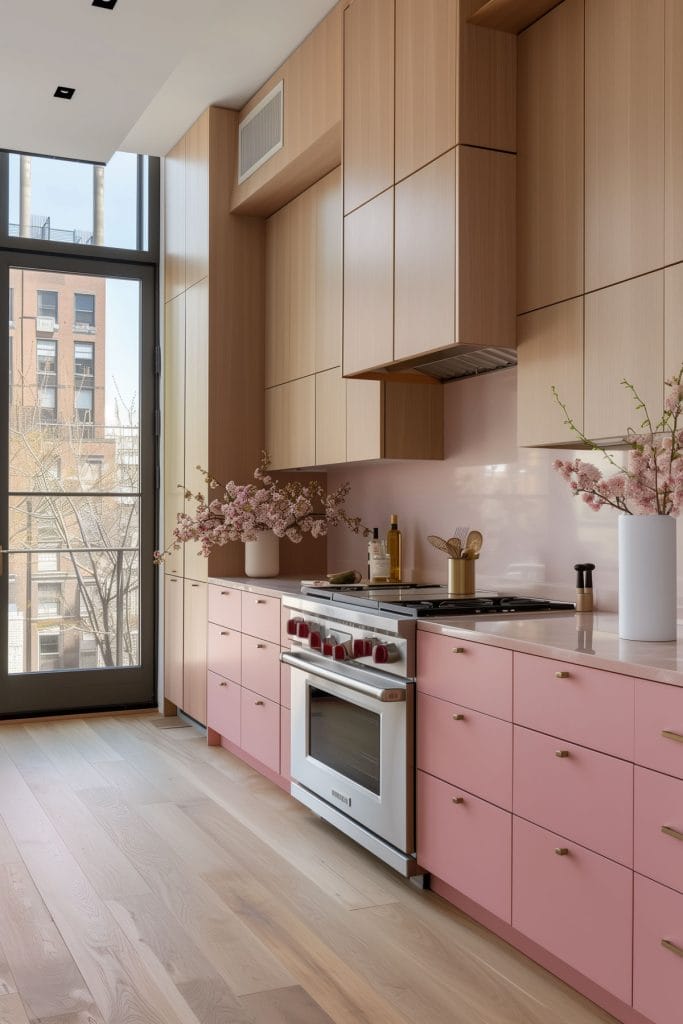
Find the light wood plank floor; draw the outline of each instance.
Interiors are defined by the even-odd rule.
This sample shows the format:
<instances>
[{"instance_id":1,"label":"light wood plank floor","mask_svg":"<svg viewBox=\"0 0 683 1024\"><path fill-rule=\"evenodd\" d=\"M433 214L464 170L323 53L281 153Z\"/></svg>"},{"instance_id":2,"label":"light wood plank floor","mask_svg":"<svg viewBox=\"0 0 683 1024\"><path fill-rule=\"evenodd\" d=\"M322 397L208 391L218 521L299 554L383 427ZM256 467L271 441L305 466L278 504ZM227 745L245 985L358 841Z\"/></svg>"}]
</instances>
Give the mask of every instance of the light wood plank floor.
<instances>
[{"instance_id":1,"label":"light wood plank floor","mask_svg":"<svg viewBox=\"0 0 683 1024\"><path fill-rule=\"evenodd\" d=\"M224 750L208 747L199 732L175 719L142 715L0 725L0 1024L374 1024L598 1024L612 1019L432 894L415 889Z\"/></svg>"}]
</instances>

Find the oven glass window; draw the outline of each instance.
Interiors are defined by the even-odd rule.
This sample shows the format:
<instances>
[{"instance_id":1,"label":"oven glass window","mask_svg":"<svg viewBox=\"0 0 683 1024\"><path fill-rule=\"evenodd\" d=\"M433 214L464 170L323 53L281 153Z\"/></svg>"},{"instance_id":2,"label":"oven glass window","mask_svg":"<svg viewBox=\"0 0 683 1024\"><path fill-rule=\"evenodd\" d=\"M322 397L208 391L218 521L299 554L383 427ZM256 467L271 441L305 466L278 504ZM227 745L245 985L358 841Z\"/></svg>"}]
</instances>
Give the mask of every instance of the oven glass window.
<instances>
[{"instance_id":1,"label":"oven glass window","mask_svg":"<svg viewBox=\"0 0 683 1024\"><path fill-rule=\"evenodd\" d=\"M322 690L309 687L309 755L375 794L380 794L380 715L365 709Z\"/></svg>"}]
</instances>

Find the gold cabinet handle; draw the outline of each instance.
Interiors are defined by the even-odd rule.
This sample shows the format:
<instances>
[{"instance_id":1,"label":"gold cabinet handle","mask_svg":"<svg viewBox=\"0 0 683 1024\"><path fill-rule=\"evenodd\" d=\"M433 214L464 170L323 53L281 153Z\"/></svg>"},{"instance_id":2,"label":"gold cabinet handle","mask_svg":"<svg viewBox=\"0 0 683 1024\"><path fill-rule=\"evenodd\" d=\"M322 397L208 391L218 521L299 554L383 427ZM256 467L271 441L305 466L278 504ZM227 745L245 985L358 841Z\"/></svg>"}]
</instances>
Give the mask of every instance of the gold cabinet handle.
<instances>
[{"instance_id":1,"label":"gold cabinet handle","mask_svg":"<svg viewBox=\"0 0 683 1024\"><path fill-rule=\"evenodd\" d=\"M464 654L465 652L465 648L463 647L456 647L452 649L452 653L455 654Z\"/></svg>"},{"instance_id":2,"label":"gold cabinet handle","mask_svg":"<svg viewBox=\"0 0 683 1024\"><path fill-rule=\"evenodd\" d=\"M663 825L661 828L662 833L675 839L683 841L683 832L680 831L670 826Z\"/></svg>"},{"instance_id":3,"label":"gold cabinet handle","mask_svg":"<svg viewBox=\"0 0 683 1024\"><path fill-rule=\"evenodd\" d=\"M257 700L256 702L255 700L255 706L265 706L265 701L261 700Z\"/></svg>"},{"instance_id":4,"label":"gold cabinet handle","mask_svg":"<svg viewBox=\"0 0 683 1024\"><path fill-rule=\"evenodd\" d=\"M174 577L170 577L169 580L170 583L174 583L178 582L178 579Z\"/></svg>"},{"instance_id":5,"label":"gold cabinet handle","mask_svg":"<svg viewBox=\"0 0 683 1024\"><path fill-rule=\"evenodd\" d=\"M266 604L266 599L258 598L254 600L256 604Z\"/></svg>"},{"instance_id":6,"label":"gold cabinet handle","mask_svg":"<svg viewBox=\"0 0 683 1024\"><path fill-rule=\"evenodd\" d=\"M201 585L198 583L192 583L191 586L193 588L197 588Z\"/></svg>"},{"instance_id":7,"label":"gold cabinet handle","mask_svg":"<svg viewBox=\"0 0 683 1024\"><path fill-rule=\"evenodd\" d=\"M459 713L457 714L453 714L451 718L455 721L461 721L465 719L465 715L463 713Z\"/></svg>"},{"instance_id":8,"label":"gold cabinet handle","mask_svg":"<svg viewBox=\"0 0 683 1024\"><path fill-rule=\"evenodd\" d=\"M669 739L679 743L683 743L683 734L673 731L667 730L663 730L661 734L663 738Z\"/></svg>"},{"instance_id":9,"label":"gold cabinet handle","mask_svg":"<svg viewBox=\"0 0 683 1024\"><path fill-rule=\"evenodd\" d=\"M231 596L231 592L229 591L221 591L221 596Z\"/></svg>"},{"instance_id":10,"label":"gold cabinet handle","mask_svg":"<svg viewBox=\"0 0 683 1024\"><path fill-rule=\"evenodd\" d=\"M267 647L267 645L263 643L257 643L256 646L257 649L266 649Z\"/></svg>"},{"instance_id":11,"label":"gold cabinet handle","mask_svg":"<svg viewBox=\"0 0 683 1024\"><path fill-rule=\"evenodd\" d=\"M230 632L226 630L222 630L220 633L221 636L229 636L230 634Z\"/></svg>"},{"instance_id":12,"label":"gold cabinet handle","mask_svg":"<svg viewBox=\"0 0 683 1024\"><path fill-rule=\"evenodd\" d=\"M683 948L674 943L669 940L665 939L661 939L661 946L680 957L683 957Z\"/></svg>"},{"instance_id":13,"label":"gold cabinet handle","mask_svg":"<svg viewBox=\"0 0 683 1024\"><path fill-rule=\"evenodd\" d=\"M558 679L565 679L570 677L570 675L569 671L557 671L554 676Z\"/></svg>"},{"instance_id":14,"label":"gold cabinet handle","mask_svg":"<svg viewBox=\"0 0 683 1024\"><path fill-rule=\"evenodd\" d=\"M452 797L452 803L457 805L462 804L465 802L464 797L460 796L456 797Z\"/></svg>"},{"instance_id":15,"label":"gold cabinet handle","mask_svg":"<svg viewBox=\"0 0 683 1024\"><path fill-rule=\"evenodd\" d=\"M219 685L222 687L227 687L228 685L227 681L221 681Z\"/></svg>"},{"instance_id":16,"label":"gold cabinet handle","mask_svg":"<svg viewBox=\"0 0 683 1024\"><path fill-rule=\"evenodd\" d=\"M570 751L562 749L555 751L555 756L559 758L569 758L570 754Z\"/></svg>"},{"instance_id":17,"label":"gold cabinet handle","mask_svg":"<svg viewBox=\"0 0 683 1024\"><path fill-rule=\"evenodd\" d=\"M565 847L557 847L554 852L559 856L565 856L569 855L569 849Z\"/></svg>"}]
</instances>

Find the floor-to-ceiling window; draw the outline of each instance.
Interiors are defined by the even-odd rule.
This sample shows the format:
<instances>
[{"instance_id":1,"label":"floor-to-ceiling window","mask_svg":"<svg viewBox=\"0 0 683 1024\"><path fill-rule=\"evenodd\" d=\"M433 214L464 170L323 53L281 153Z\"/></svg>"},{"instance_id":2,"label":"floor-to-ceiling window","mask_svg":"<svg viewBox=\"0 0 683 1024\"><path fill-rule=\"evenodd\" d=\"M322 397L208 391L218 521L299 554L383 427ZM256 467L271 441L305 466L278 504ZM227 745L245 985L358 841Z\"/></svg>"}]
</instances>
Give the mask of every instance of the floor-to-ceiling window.
<instances>
[{"instance_id":1,"label":"floor-to-ceiling window","mask_svg":"<svg viewBox=\"0 0 683 1024\"><path fill-rule=\"evenodd\" d=\"M152 564L155 535L157 480L155 441L158 358L156 331L158 240L158 162L131 154L116 154L106 167L0 152L0 314L8 324L6 355L0 362L0 716L150 705L155 702L155 575Z\"/></svg>"}]
</instances>

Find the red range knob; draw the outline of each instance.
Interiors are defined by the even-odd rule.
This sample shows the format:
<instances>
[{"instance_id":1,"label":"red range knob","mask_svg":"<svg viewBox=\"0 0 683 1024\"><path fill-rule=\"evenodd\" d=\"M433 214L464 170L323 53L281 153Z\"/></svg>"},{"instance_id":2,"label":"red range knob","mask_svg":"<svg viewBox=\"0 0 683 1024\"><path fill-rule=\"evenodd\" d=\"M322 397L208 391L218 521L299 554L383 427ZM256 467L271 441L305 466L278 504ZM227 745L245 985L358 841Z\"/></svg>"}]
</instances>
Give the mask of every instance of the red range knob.
<instances>
[{"instance_id":1,"label":"red range knob","mask_svg":"<svg viewBox=\"0 0 683 1024\"><path fill-rule=\"evenodd\" d=\"M322 651L323 655L332 657L333 651L334 645L332 641L328 640L323 640L322 645Z\"/></svg>"},{"instance_id":2,"label":"red range knob","mask_svg":"<svg viewBox=\"0 0 683 1024\"><path fill-rule=\"evenodd\" d=\"M287 635L294 636L298 635L297 631L299 626L304 621L299 618L293 618L289 619L286 625L286 629Z\"/></svg>"},{"instance_id":3,"label":"red range knob","mask_svg":"<svg viewBox=\"0 0 683 1024\"><path fill-rule=\"evenodd\" d=\"M309 624L302 620L297 623L296 629L296 633L297 637L303 639L308 639L310 632Z\"/></svg>"},{"instance_id":4,"label":"red range knob","mask_svg":"<svg viewBox=\"0 0 683 1024\"><path fill-rule=\"evenodd\" d=\"M355 639L353 642L353 657L358 658L369 657L372 653L372 642L367 639Z\"/></svg>"},{"instance_id":5,"label":"red range knob","mask_svg":"<svg viewBox=\"0 0 683 1024\"><path fill-rule=\"evenodd\" d=\"M342 661L346 660L348 652L344 644L335 644L333 648L333 656L334 660L338 661Z\"/></svg>"},{"instance_id":6,"label":"red range knob","mask_svg":"<svg viewBox=\"0 0 683 1024\"><path fill-rule=\"evenodd\" d=\"M380 643L375 646L373 650L373 660L375 663L382 664L388 663L389 659L389 649L387 644Z\"/></svg>"},{"instance_id":7,"label":"red range knob","mask_svg":"<svg viewBox=\"0 0 683 1024\"><path fill-rule=\"evenodd\" d=\"M311 649L318 650L322 650L322 639L321 634L317 631L314 630L310 632L309 639L309 644Z\"/></svg>"}]
</instances>

